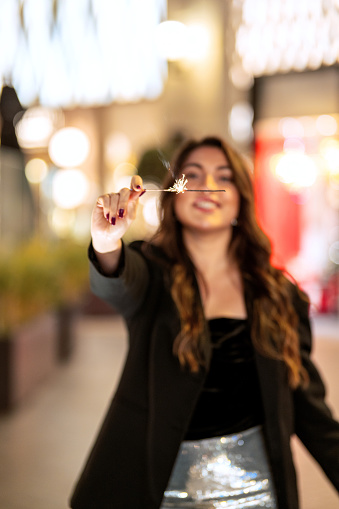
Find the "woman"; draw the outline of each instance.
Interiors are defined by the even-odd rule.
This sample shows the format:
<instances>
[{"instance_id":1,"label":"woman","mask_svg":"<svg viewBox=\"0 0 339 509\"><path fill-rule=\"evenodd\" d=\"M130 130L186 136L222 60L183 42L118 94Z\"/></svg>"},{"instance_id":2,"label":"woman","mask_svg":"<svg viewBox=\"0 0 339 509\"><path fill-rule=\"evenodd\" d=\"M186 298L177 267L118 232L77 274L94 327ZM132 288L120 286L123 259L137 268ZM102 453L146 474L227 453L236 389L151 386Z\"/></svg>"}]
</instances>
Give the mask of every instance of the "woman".
<instances>
[{"instance_id":1,"label":"woman","mask_svg":"<svg viewBox=\"0 0 339 509\"><path fill-rule=\"evenodd\" d=\"M124 370L116 393L72 498L72 509L127 509L255 507L298 509L298 501L295 472L290 447L290 436L296 433L339 491L339 425L324 402L324 385L310 358L311 342L307 297L280 271L270 265L270 243L256 222L251 178L240 156L218 138L206 138L199 142L189 141L179 153L166 183L166 188L184 175L188 179L187 188L197 191L180 193L162 192L162 221L153 242L135 242L127 246L120 240L135 217L138 199L143 192L143 184L139 175L132 178L131 188L99 197L92 216L91 279L93 292L113 305L125 318L129 333L129 349Z\"/></svg>"}]
</instances>

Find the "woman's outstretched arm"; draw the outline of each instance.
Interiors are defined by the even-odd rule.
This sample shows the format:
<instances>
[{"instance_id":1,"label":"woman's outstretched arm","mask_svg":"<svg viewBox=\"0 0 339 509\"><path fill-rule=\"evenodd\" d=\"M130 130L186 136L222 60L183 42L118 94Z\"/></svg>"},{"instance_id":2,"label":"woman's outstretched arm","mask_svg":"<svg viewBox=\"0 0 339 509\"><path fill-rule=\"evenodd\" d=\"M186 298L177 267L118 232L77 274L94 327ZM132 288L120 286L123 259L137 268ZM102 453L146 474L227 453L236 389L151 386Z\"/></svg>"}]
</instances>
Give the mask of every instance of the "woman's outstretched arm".
<instances>
[{"instance_id":1,"label":"woman's outstretched arm","mask_svg":"<svg viewBox=\"0 0 339 509\"><path fill-rule=\"evenodd\" d=\"M118 193L110 193L100 196L97 201L92 213L91 226L92 245L99 265L102 273L109 275L113 274L117 269L121 255L122 245L121 239L135 218L136 214L139 196L143 193L143 183L140 176L136 175L132 177L130 189L126 188L121 189Z\"/></svg>"}]
</instances>

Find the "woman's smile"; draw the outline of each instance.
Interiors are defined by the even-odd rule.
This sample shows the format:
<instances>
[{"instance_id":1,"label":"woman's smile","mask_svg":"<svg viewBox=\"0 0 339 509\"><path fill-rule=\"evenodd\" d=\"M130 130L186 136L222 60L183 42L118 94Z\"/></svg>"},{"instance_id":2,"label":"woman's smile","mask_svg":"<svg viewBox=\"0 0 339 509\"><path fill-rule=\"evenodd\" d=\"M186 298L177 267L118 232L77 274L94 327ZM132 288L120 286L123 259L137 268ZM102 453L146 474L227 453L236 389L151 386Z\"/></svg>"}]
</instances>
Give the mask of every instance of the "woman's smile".
<instances>
[{"instance_id":1,"label":"woman's smile","mask_svg":"<svg viewBox=\"0 0 339 509\"><path fill-rule=\"evenodd\" d=\"M204 212L210 213L215 211L216 209L220 208L220 204L216 201L212 199L205 197L201 198L197 198L193 203L193 207Z\"/></svg>"}]
</instances>

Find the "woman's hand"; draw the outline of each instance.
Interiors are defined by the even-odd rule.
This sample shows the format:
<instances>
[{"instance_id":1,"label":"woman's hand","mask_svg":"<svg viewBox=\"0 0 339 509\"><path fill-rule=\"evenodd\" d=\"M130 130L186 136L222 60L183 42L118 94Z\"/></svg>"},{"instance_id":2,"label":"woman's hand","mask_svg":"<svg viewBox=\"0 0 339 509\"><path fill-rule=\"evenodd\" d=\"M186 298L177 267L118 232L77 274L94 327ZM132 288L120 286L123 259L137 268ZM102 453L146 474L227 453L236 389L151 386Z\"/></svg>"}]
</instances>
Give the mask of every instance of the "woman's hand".
<instances>
[{"instance_id":1,"label":"woman's hand","mask_svg":"<svg viewBox=\"0 0 339 509\"><path fill-rule=\"evenodd\" d=\"M123 188L117 193L111 193L100 196L92 213L91 228L92 241L94 249L98 253L110 253L121 249L121 239L136 216L138 200L143 191L143 183L140 176L136 175L131 178L131 189Z\"/></svg>"}]
</instances>

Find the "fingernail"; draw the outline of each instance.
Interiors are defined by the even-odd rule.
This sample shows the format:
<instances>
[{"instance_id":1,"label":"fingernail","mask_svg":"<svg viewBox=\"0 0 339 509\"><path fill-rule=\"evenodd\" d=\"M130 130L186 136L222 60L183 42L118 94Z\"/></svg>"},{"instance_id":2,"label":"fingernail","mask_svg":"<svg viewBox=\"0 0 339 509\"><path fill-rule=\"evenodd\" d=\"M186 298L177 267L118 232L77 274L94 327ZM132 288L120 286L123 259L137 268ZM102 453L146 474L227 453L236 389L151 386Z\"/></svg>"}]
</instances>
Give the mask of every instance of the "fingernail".
<instances>
[{"instance_id":1,"label":"fingernail","mask_svg":"<svg viewBox=\"0 0 339 509\"><path fill-rule=\"evenodd\" d=\"M139 190L141 189L141 186L140 185L136 185L136 189Z\"/></svg>"},{"instance_id":2,"label":"fingernail","mask_svg":"<svg viewBox=\"0 0 339 509\"><path fill-rule=\"evenodd\" d=\"M123 218L124 213L124 209L119 209L118 216L119 214L119 218Z\"/></svg>"},{"instance_id":3,"label":"fingernail","mask_svg":"<svg viewBox=\"0 0 339 509\"><path fill-rule=\"evenodd\" d=\"M109 221L109 213L107 213L106 216L107 221Z\"/></svg>"},{"instance_id":4,"label":"fingernail","mask_svg":"<svg viewBox=\"0 0 339 509\"><path fill-rule=\"evenodd\" d=\"M139 199L144 193L145 195L146 190L145 190L141 192L139 196Z\"/></svg>"},{"instance_id":5,"label":"fingernail","mask_svg":"<svg viewBox=\"0 0 339 509\"><path fill-rule=\"evenodd\" d=\"M117 218L113 217L111 219L111 224L114 225L115 225L116 221L116 219Z\"/></svg>"}]
</instances>

